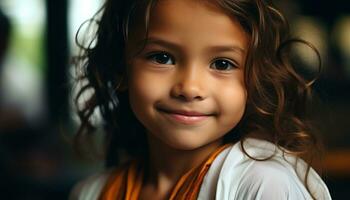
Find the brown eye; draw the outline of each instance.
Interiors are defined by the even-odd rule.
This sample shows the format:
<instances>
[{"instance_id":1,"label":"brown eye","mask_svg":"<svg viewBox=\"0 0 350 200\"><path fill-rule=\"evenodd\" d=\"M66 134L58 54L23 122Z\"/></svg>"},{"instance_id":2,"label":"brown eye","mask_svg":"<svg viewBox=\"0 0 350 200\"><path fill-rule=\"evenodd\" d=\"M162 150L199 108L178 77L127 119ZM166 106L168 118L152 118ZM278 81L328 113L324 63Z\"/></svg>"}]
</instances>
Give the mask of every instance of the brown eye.
<instances>
[{"instance_id":1,"label":"brown eye","mask_svg":"<svg viewBox=\"0 0 350 200\"><path fill-rule=\"evenodd\" d=\"M151 55L147 56L147 60L148 59L157 64L172 65L176 64L175 63L175 62L172 56L167 53L163 52L160 52L156 53L152 53Z\"/></svg>"},{"instance_id":2,"label":"brown eye","mask_svg":"<svg viewBox=\"0 0 350 200\"><path fill-rule=\"evenodd\" d=\"M237 65L232 62L228 60L223 59L219 59L217 60L216 60L212 63L210 67L216 70L224 71L227 70L231 70L237 68Z\"/></svg>"}]
</instances>

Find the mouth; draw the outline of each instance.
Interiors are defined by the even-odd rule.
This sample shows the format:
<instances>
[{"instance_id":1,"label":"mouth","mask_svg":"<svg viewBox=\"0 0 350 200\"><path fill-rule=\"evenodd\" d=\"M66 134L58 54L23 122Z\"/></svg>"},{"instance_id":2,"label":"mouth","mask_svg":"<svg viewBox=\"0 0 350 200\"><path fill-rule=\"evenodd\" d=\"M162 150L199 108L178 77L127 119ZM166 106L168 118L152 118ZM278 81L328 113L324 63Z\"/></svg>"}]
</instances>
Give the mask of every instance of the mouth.
<instances>
[{"instance_id":1,"label":"mouth","mask_svg":"<svg viewBox=\"0 0 350 200\"><path fill-rule=\"evenodd\" d=\"M158 108L159 111L165 114L165 116L171 120L182 124L191 125L196 124L202 122L206 120L210 117L214 115L212 114L208 114L196 111L190 110L175 110L160 108Z\"/></svg>"}]
</instances>

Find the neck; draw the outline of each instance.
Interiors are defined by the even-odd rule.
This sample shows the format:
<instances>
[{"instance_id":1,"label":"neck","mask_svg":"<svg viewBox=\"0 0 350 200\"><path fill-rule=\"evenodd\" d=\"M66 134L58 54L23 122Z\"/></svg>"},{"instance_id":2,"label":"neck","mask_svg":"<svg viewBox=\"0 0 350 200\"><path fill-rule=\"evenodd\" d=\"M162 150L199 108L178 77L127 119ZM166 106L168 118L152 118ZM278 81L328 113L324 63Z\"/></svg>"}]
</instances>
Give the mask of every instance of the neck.
<instances>
[{"instance_id":1,"label":"neck","mask_svg":"<svg viewBox=\"0 0 350 200\"><path fill-rule=\"evenodd\" d=\"M204 146L191 150L184 150L172 148L172 147L163 143L156 138L149 137L149 155L148 164L145 176L145 185L152 185L155 189L160 191L169 190L174 186L181 176L193 168L198 166L217 148L222 145L222 140L218 140Z\"/></svg>"}]
</instances>

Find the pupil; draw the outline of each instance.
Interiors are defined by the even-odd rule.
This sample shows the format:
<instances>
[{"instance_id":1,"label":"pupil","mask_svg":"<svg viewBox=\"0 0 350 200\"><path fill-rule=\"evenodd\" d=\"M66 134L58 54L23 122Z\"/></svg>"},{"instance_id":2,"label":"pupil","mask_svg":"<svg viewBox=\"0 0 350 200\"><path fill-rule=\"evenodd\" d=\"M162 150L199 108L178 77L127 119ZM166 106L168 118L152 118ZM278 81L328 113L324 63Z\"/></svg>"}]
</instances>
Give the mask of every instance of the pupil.
<instances>
[{"instance_id":1,"label":"pupil","mask_svg":"<svg viewBox=\"0 0 350 200\"><path fill-rule=\"evenodd\" d=\"M163 63L161 64L167 63L168 59L169 59L168 56L169 55L163 54L159 55L156 57L156 59L158 63Z\"/></svg>"},{"instance_id":2,"label":"pupil","mask_svg":"<svg viewBox=\"0 0 350 200\"><path fill-rule=\"evenodd\" d=\"M220 69L227 69L228 65L229 64L225 61L219 61L217 64L217 68Z\"/></svg>"}]
</instances>

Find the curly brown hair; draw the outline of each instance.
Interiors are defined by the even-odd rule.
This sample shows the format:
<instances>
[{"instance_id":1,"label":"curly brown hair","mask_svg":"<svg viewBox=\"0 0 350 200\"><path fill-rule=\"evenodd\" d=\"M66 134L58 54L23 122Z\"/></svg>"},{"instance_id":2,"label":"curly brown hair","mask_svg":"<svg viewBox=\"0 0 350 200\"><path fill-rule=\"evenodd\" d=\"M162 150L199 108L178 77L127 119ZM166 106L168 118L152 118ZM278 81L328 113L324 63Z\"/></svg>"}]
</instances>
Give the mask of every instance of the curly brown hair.
<instances>
[{"instance_id":1,"label":"curly brown hair","mask_svg":"<svg viewBox=\"0 0 350 200\"><path fill-rule=\"evenodd\" d=\"M310 165L321 149L320 143L314 135L310 124L307 120L306 112L308 101L311 97L311 86L314 80L308 81L299 74L291 63L290 53L292 44L297 43L305 44L313 49L320 60L319 54L313 46L303 40L292 38L290 34L288 23L281 13L268 2L263 0L214 0L208 1L239 21L250 39L244 71L246 88L248 96L245 114L239 124L225 136L224 142L244 141L246 137L261 137L275 144L285 152L304 158ZM107 0L101 10L89 22L96 22L98 30L86 47L77 41L82 53L76 59L77 68L83 70L78 79L86 82L76 97L77 104L85 92L92 89L92 96L82 105L77 106L81 124L76 137L76 142L80 143L84 137L95 131L91 121L91 116L97 107L100 111L103 119L106 136L106 156L107 166L119 165L122 155L141 157L147 156L147 142L144 128L136 118L130 108L127 91L122 89L126 72L125 49L128 38L135 26L143 25L147 35L150 13L158 0Z\"/></svg>"}]
</instances>

